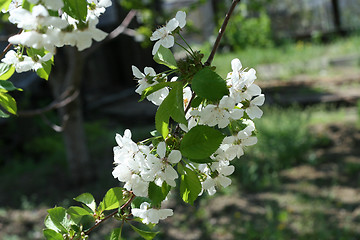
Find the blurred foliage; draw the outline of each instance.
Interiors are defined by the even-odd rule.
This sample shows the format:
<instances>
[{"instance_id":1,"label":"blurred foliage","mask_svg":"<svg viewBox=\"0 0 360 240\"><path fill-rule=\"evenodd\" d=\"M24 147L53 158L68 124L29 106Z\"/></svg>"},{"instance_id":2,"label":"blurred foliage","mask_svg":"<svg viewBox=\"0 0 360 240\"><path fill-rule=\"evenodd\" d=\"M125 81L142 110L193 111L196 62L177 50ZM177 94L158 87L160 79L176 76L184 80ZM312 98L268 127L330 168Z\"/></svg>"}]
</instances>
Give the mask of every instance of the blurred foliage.
<instances>
[{"instance_id":1,"label":"blurred foliage","mask_svg":"<svg viewBox=\"0 0 360 240\"><path fill-rule=\"evenodd\" d=\"M264 109L264 114L261 121L256 122L258 142L256 148L248 148L244 156L234 162L236 169L234 175L238 180L243 188L249 191L259 191L279 184L279 174L281 170L289 168L297 164L306 162L307 163L315 161L310 153L316 142L308 127L309 117L308 113L296 108L283 109L273 107Z\"/></svg>"},{"instance_id":2,"label":"blurred foliage","mask_svg":"<svg viewBox=\"0 0 360 240\"><path fill-rule=\"evenodd\" d=\"M226 32L222 41L222 46L230 47L231 49L238 50L253 46L260 47L268 47L273 45L271 30L271 21L266 12L265 6L273 0L258 0L252 1L241 2L235 10L231 18L227 27ZM217 24L217 29L219 29L223 22L223 17L228 8L229 3L222 1L218 1L216 5L216 11L215 16Z\"/></svg>"},{"instance_id":3,"label":"blurred foliage","mask_svg":"<svg viewBox=\"0 0 360 240\"><path fill-rule=\"evenodd\" d=\"M268 16L265 11L261 11L259 16L251 17L247 17L240 13L235 14L229 23L226 34L224 35L224 39L223 44L228 45L236 51L243 49L247 47L269 47L273 45L273 42L271 36L271 22ZM244 4L240 6L245 6Z\"/></svg>"}]
</instances>

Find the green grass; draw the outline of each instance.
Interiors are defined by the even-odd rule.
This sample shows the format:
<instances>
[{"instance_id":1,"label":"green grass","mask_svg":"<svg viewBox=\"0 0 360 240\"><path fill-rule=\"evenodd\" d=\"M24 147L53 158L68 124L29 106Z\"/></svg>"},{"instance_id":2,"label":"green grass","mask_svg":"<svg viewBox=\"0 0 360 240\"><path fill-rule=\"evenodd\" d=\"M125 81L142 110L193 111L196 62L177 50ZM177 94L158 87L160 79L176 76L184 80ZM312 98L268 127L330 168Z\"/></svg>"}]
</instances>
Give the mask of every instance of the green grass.
<instances>
[{"instance_id":1,"label":"green grass","mask_svg":"<svg viewBox=\"0 0 360 240\"><path fill-rule=\"evenodd\" d=\"M232 59L237 58L241 60L243 67L254 68L264 64L281 64L282 67L290 69L289 74L307 73L315 71L312 69L303 69L308 67L307 63L312 60L316 59L320 59L324 57L331 58L347 55L360 54L359 45L360 47L360 34L346 38L334 40L326 44L319 44L308 42L299 41L295 43L290 43L279 47L263 48L247 48L242 51L225 53L219 53L214 57L213 65L217 66L217 71L222 77L226 77L226 75L231 69L230 63Z\"/></svg>"}]
</instances>

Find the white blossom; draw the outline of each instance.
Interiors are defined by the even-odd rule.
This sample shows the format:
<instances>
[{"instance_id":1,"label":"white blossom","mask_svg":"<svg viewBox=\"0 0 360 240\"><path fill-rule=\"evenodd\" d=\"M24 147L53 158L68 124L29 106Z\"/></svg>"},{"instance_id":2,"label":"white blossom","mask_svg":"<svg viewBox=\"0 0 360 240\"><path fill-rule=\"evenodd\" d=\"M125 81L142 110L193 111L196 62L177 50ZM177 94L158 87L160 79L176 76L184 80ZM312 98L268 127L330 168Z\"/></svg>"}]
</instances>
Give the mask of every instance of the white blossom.
<instances>
[{"instance_id":1,"label":"white blossom","mask_svg":"<svg viewBox=\"0 0 360 240\"><path fill-rule=\"evenodd\" d=\"M263 111L258 107L263 105L265 100L264 94L261 94L250 101L249 106L249 107L245 109L246 112L251 119L257 118L261 118L263 114Z\"/></svg>"},{"instance_id":2,"label":"white blossom","mask_svg":"<svg viewBox=\"0 0 360 240\"><path fill-rule=\"evenodd\" d=\"M147 224L151 223L156 224L160 221L158 220L163 220L167 218L168 217L173 215L173 210L171 209L158 209L150 208L150 204L146 202L145 202L140 205L140 208L133 208L131 211L134 216L137 217L141 218L143 223Z\"/></svg>"},{"instance_id":3,"label":"white blossom","mask_svg":"<svg viewBox=\"0 0 360 240\"><path fill-rule=\"evenodd\" d=\"M253 145L257 143L257 138L254 136L252 136L252 133L255 129L255 127L252 122L251 122L249 126L248 126L243 130L239 131L236 135L225 137L222 143L222 147L225 151L225 152L227 159L232 160L237 157L238 158L245 154L243 149L244 147Z\"/></svg>"},{"instance_id":4,"label":"white blossom","mask_svg":"<svg viewBox=\"0 0 360 240\"><path fill-rule=\"evenodd\" d=\"M174 30L179 26L179 22L174 18L173 17L166 25L166 26L160 28L155 31L150 38L151 41L156 41L156 42L153 47L152 54L155 55L159 49L161 45L166 48L171 48L174 44L174 37L171 35Z\"/></svg>"},{"instance_id":5,"label":"white blossom","mask_svg":"<svg viewBox=\"0 0 360 240\"><path fill-rule=\"evenodd\" d=\"M194 110L190 113L194 116L200 116L200 123L210 126L214 126L218 125L219 128L223 128L227 127L231 120L236 120L240 119L243 115L243 110L241 109L235 108L235 100L228 96L224 96L220 101L218 105L209 104L205 108L200 111Z\"/></svg>"},{"instance_id":6,"label":"white blossom","mask_svg":"<svg viewBox=\"0 0 360 240\"><path fill-rule=\"evenodd\" d=\"M159 83L155 78L157 74L156 73L153 68L149 67L145 67L144 69L144 73L141 72L136 66L132 66L133 75L138 82L138 86L135 91L137 93L141 95L145 89L158 83ZM165 87L147 96L147 99L157 106L159 106L169 93L169 91L167 87Z\"/></svg>"}]
</instances>

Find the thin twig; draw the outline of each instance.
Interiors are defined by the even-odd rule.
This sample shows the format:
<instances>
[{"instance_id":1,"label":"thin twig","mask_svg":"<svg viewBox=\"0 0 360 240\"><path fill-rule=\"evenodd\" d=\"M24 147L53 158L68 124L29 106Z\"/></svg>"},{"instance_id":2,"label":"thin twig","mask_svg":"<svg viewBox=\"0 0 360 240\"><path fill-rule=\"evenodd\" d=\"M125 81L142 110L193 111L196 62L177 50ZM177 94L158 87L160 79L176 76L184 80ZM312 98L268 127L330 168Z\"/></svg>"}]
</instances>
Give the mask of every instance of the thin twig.
<instances>
[{"instance_id":1,"label":"thin twig","mask_svg":"<svg viewBox=\"0 0 360 240\"><path fill-rule=\"evenodd\" d=\"M219 31L219 33L213 47L212 51L204 65L209 66L210 66L212 62L216 52L219 46L221 38L222 38L231 15L236 6L241 0L233 0L232 4L229 10Z\"/></svg>"},{"instance_id":2,"label":"thin twig","mask_svg":"<svg viewBox=\"0 0 360 240\"><path fill-rule=\"evenodd\" d=\"M61 108L69 104L75 100L79 95L79 91L74 91L70 96L70 94L72 91L72 89L69 89L63 93L61 98L60 100L56 100L51 103L47 106L39 109L23 111L20 111L16 114L20 117L32 117L38 115L40 115L55 109Z\"/></svg>"},{"instance_id":3,"label":"thin twig","mask_svg":"<svg viewBox=\"0 0 360 240\"><path fill-rule=\"evenodd\" d=\"M105 43L116 38L117 37L121 34L124 33L127 35L134 37L137 34L135 30L131 29L128 28L128 26L136 15L137 11L135 10L131 10L123 20L121 24L119 26L109 33L107 37L102 41L95 44L90 48L84 51L84 56L87 56L94 52L96 50Z\"/></svg>"},{"instance_id":4,"label":"thin twig","mask_svg":"<svg viewBox=\"0 0 360 240\"><path fill-rule=\"evenodd\" d=\"M98 222L92 227L88 230L83 233L86 235L87 235L91 232L102 223L115 215L119 212L119 209L115 211L110 214L103 219ZM135 194L131 193L132 194L130 199L123 205L121 206L120 210L122 210L128 206L133 200L136 197Z\"/></svg>"},{"instance_id":5,"label":"thin twig","mask_svg":"<svg viewBox=\"0 0 360 240\"><path fill-rule=\"evenodd\" d=\"M10 49L12 46L12 45L13 44L9 43L0 55L0 58L1 60ZM15 35L21 34L21 33L23 30L22 29Z\"/></svg>"}]
</instances>

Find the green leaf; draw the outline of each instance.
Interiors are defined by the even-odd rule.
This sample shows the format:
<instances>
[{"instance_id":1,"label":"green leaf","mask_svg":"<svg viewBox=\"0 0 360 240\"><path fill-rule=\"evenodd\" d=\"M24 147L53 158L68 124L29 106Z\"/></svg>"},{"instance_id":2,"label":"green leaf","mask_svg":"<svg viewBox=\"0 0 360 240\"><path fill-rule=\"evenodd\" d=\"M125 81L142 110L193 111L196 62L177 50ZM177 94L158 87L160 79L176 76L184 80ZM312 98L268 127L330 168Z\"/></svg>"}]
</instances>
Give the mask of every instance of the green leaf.
<instances>
[{"instance_id":1,"label":"green leaf","mask_svg":"<svg viewBox=\"0 0 360 240\"><path fill-rule=\"evenodd\" d=\"M223 79L216 73L209 68L208 67L201 70L194 75L191 85L192 88L197 95L203 98L207 99L211 101L220 101L223 96L228 94L228 91L225 80Z\"/></svg>"},{"instance_id":2,"label":"green leaf","mask_svg":"<svg viewBox=\"0 0 360 240\"><path fill-rule=\"evenodd\" d=\"M7 111L12 114L16 114L17 110L17 107L15 99L10 96L9 94L0 92L0 105Z\"/></svg>"},{"instance_id":3,"label":"green leaf","mask_svg":"<svg viewBox=\"0 0 360 240\"><path fill-rule=\"evenodd\" d=\"M157 205L161 203L165 199L169 192L171 188L166 182L163 182L162 187L157 186L154 182L150 182L148 191L149 193L149 197L151 200L153 205Z\"/></svg>"},{"instance_id":4,"label":"green leaf","mask_svg":"<svg viewBox=\"0 0 360 240\"><path fill-rule=\"evenodd\" d=\"M108 240L122 240L121 236L122 230L122 228L116 228L111 232L110 239Z\"/></svg>"},{"instance_id":5,"label":"green leaf","mask_svg":"<svg viewBox=\"0 0 360 240\"><path fill-rule=\"evenodd\" d=\"M158 63L166 66L170 68L171 69L175 69L177 68L177 64L173 54L170 49L160 46L159 50L158 51L154 56L154 61Z\"/></svg>"},{"instance_id":6,"label":"green leaf","mask_svg":"<svg viewBox=\"0 0 360 240\"><path fill-rule=\"evenodd\" d=\"M145 231L135 227L136 226L134 226L130 224L130 225L134 231L138 233L140 236L146 240L151 240L160 232L155 232Z\"/></svg>"},{"instance_id":7,"label":"green leaf","mask_svg":"<svg viewBox=\"0 0 360 240\"><path fill-rule=\"evenodd\" d=\"M0 111L0 118L6 118L10 117L10 115L5 113L1 110Z\"/></svg>"},{"instance_id":8,"label":"green leaf","mask_svg":"<svg viewBox=\"0 0 360 240\"><path fill-rule=\"evenodd\" d=\"M116 209L123 205L126 201L128 199L124 199L123 196L123 188L119 187L117 187L109 189L104 198L102 202L103 206L103 209L101 210L109 210Z\"/></svg>"},{"instance_id":9,"label":"green leaf","mask_svg":"<svg viewBox=\"0 0 360 240\"><path fill-rule=\"evenodd\" d=\"M202 187L199 179L196 173L190 169L185 167L183 167L183 168L185 172L186 173L181 175L180 189L180 193L184 202L191 204L193 204L196 199L201 191Z\"/></svg>"},{"instance_id":10,"label":"green leaf","mask_svg":"<svg viewBox=\"0 0 360 240\"><path fill-rule=\"evenodd\" d=\"M13 74L15 71L15 67L12 65L7 64L3 63L0 63L0 80L6 80L10 78Z\"/></svg>"},{"instance_id":11,"label":"green leaf","mask_svg":"<svg viewBox=\"0 0 360 240\"><path fill-rule=\"evenodd\" d=\"M12 82L8 81L0 81L0 89L6 90L3 92L8 91L20 90L20 91L23 89L17 88L15 87Z\"/></svg>"},{"instance_id":12,"label":"green leaf","mask_svg":"<svg viewBox=\"0 0 360 240\"><path fill-rule=\"evenodd\" d=\"M168 95L161 104L156 113L155 118L155 125L158 132L162 135L165 140L168 134L168 126L170 116L174 120L179 123L187 124L187 119L186 121L183 102L183 96L182 83L176 81Z\"/></svg>"},{"instance_id":13,"label":"green leaf","mask_svg":"<svg viewBox=\"0 0 360 240\"><path fill-rule=\"evenodd\" d=\"M63 238L62 234L59 233L51 229L44 229L43 231L44 237L48 240L63 240Z\"/></svg>"},{"instance_id":14,"label":"green leaf","mask_svg":"<svg viewBox=\"0 0 360 240\"><path fill-rule=\"evenodd\" d=\"M203 159L188 159L192 162L202 164L206 163L210 163L215 162L210 158L207 158Z\"/></svg>"},{"instance_id":15,"label":"green leaf","mask_svg":"<svg viewBox=\"0 0 360 240\"><path fill-rule=\"evenodd\" d=\"M64 5L63 10L70 16L78 20L85 21L86 21L87 13L87 1L85 0L64 0Z\"/></svg>"},{"instance_id":16,"label":"green leaf","mask_svg":"<svg viewBox=\"0 0 360 240\"><path fill-rule=\"evenodd\" d=\"M86 209L79 207L75 206L71 206L67 211L67 212L71 217L71 218L77 225L80 222L82 217L85 216L91 216L93 219L93 215L89 213Z\"/></svg>"},{"instance_id":17,"label":"green leaf","mask_svg":"<svg viewBox=\"0 0 360 240\"><path fill-rule=\"evenodd\" d=\"M196 96L191 103L191 107L193 108L197 108L202 102L203 100L204 102L204 99L198 96Z\"/></svg>"},{"instance_id":18,"label":"green leaf","mask_svg":"<svg viewBox=\"0 0 360 240\"><path fill-rule=\"evenodd\" d=\"M96 208L96 203L94 198L92 194L88 193L84 193L80 195L73 199L76 200L74 201L80 202L84 204L88 207L94 212L95 212Z\"/></svg>"},{"instance_id":19,"label":"green leaf","mask_svg":"<svg viewBox=\"0 0 360 240\"><path fill-rule=\"evenodd\" d=\"M43 67L38 69L36 72L39 77L44 79L47 80L48 80L50 74L52 69L53 61L54 60L48 60L50 61L43 62L42 65Z\"/></svg>"},{"instance_id":20,"label":"green leaf","mask_svg":"<svg viewBox=\"0 0 360 240\"><path fill-rule=\"evenodd\" d=\"M173 87L171 86L178 84L175 82L161 82L157 84L149 87L145 89L142 93L142 95L139 101L139 102L144 100L146 97L155 92L165 87Z\"/></svg>"},{"instance_id":21,"label":"green leaf","mask_svg":"<svg viewBox=\"0 0 360 240\"><path fill-rule=\"evenodd\" d=\"M66 210L62 207L54 207L56 208L49 209L47 210L49 214L49 221L51 218L52 223L56 228L60 230L61 233L66 233L69 231L67 230L70 225L70 223L68 219L67 220Z\"/></svg>"},{"instance_id":22,"label":"green leaf","mask_svg":"<svg viewBox=\"0 0 360 240\"><path fill-rule=\"evenodd\" d=\"M195 160L200 160L205 159L209 157L217 150L225 136L219 131L215 129L208 126L203 125L199 125L192 128L189 132L185 134L181 142L180 149L182 155L190 159Z\"/></svg>"}]
</instances>

